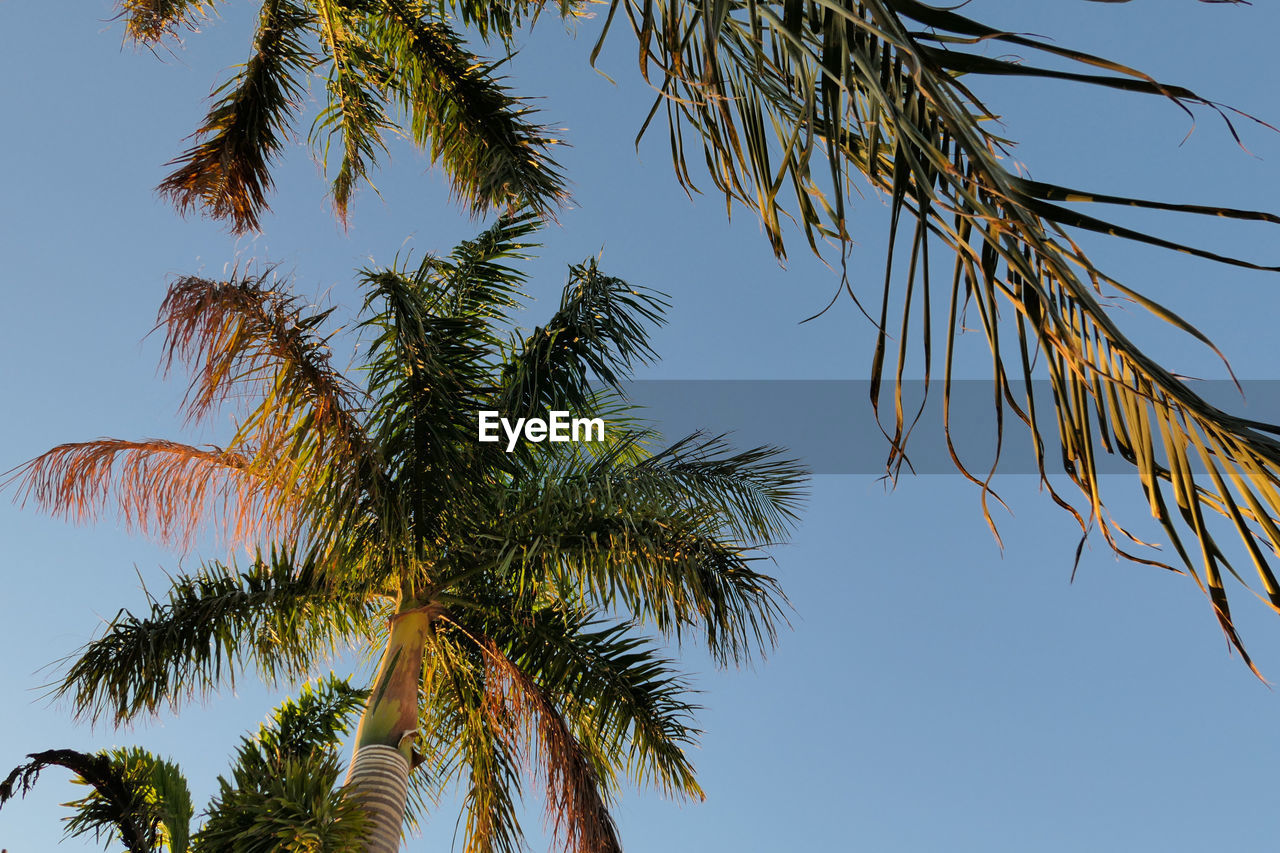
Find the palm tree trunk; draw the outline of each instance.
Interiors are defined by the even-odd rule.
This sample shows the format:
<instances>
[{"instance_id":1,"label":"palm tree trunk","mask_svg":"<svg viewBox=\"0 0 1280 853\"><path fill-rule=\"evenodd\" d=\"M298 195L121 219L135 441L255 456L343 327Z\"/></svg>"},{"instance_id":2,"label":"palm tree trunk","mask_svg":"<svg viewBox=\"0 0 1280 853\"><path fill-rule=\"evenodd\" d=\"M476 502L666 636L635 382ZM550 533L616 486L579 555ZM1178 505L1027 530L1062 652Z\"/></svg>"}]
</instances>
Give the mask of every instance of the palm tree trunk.
<instances>
[{"instance_id":1,"label":"palm tree trunk","mask_svg":"<svg viewBox=\"0 0 1280 853\"><path fill-rule=\"evenodd\" d=\"M432 621L439 611L433 606L422 607L415 602L405 602L391 621L388 641L375 682L357 731L355 752L344 787L348 796L364 805L370 821L365 847L366 853L394 853L398 851L407 797L408 779L412 764L412 735L418 728L418 698L426 641Z\"/></svg>"}]
</instances>

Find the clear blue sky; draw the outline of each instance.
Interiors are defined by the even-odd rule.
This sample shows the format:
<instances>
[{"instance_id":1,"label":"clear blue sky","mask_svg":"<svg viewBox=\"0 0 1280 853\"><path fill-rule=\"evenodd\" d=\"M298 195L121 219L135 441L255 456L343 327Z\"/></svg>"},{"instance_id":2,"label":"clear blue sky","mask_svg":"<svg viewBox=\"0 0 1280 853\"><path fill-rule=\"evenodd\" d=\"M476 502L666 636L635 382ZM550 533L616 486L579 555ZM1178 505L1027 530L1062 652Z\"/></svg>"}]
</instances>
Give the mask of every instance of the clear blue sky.
<instances>
[{"instance_id":1,"label":"clear blue sky","mask_svg":"<svg viewBox=\"0 0 1280 853\"><path fill-rule=\"evenodd\" d=\"M1070 586L1073 525L1026 476L998 484L1017 517L1002 519L1003 554L984 527L975 491L954 474L903 480L892 493L870 476L818 477L802 528L776 558L797 614L773 658L753 671L716 673L694 655L707 733L696 759L709 800L701 805L673 805L646 791L626 793L619 810L624 845L637 853L715 850L1017 851L1272 850L1280 699L1230 656L1204 598L1188 579L1117 561L1096 542ZM125 49L109 3L61 4L0 1L0 158L6 175L0 227L0 470L62 442L102 436L191 438L173 418L183 384L156 377L158 342L145 338L169 278L184 273L218 274L236 261L270 260L295 273L298 289L355 308L351 269L407 250L443 249L479 228L450 205L441 178L405 147L357 200L349 233L335 225L309 152L298 146L276 172L278 191L262 237L236 240L202 219L180 220L150 191L201 115L210 85L245 54L252 3L228 4L223 19L170 57ZM837 279L794 244L792 264L782 270L747 212L727 223L718 197L687 199L673 181L661 129L636 154L631 141L649 105L628 32L617 30L602 63L616 86L586 65L598 20L581 23L576 40L549 16L509 71L574 145L562 154L578 203L546 237L533 288L537 323L564 281L564 265L602 251L609 272L672 293L671 323L656 338L664 360L645 377L696 379L865 378L873 331L847 301L808 326L797 323L826 303ZM239 734L259 722L276 698L250 682L125 731L90 730L39 699L40 668L75 649L120 608L140 606L139 576L156 586L184 560L106 524L77 529L4 502L0 506L4 587L0 600L0 770L39 748L141 744L181 762L203 802ZM1099 189L1205 203L1275 208L1280 175L1280 134L1248 129L1249 155L1207 114L1186 143L1187 117L1157 99L1088 93L1064 84L980 84L1037 177ZM984 1L966 7L972 14L1114 57L1277 122L1280 12L1266 5ZM1277 275L1240 273L1134 246L1093 241L1095 259L1120 278L1184 312L1222 345L1243 377L1276 378ZM13 853L49 849L60 836L58 803L77 793L52 769L33 795L0 811L0 845ZM876 292L888 216L882 199L855 199L854 286ZM1280 262L1275 232L1169 219L1167 232L1271 263ZM1280 620L1242 591L1237 606L1242 630L1264 673L1280 681ZM1122 319L1179 371L1220 376L1212 360L1129 311ZM447 849L457 813L449 805L409 850ZM1113 510L1143 530L1136 483L1112 478ZM983 376L982 342L972 335L966 375ZM537 829L540 804L532 803L525 823Z\"/></svg>"}]
</instances>

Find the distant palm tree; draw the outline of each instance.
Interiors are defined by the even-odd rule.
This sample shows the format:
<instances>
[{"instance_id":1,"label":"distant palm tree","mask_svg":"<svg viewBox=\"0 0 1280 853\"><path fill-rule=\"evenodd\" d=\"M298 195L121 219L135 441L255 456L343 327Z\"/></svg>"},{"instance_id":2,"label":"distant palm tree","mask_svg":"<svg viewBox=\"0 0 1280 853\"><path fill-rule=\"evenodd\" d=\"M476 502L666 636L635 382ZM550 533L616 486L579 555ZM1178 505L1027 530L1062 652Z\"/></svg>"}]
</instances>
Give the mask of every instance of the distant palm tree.
<instances>
[{"instance_id":1,"label":"distant palm tree","mask_svg":"<svg viewBox=\"0 0 1280 853\"><path fill-rule=\"evenodd\" d=\"M465 777L467 851L516 851L522 838L514 809L521 763L533 763L545 784L551 823L573 851L618 850L608 804L620 776L650 783L675 796L701 795L685 750L695 737L684 679L636 628L643 622L676 641L700 635L718 663L738 662L771 645L784 601L775 580L757 569L759 549L782 538L794 520L804 473L771 447L733 453L720 439L694 436L655 452L656 434L633 423L617 395L632 366L653 357L647 334L666 306L659 295L603 274L593 260L573 268L559 308L546 325L523 337L506 331L523 279L502 261L521 255L536 218L524 215L503 219L481 236L417 267L364 270L364 362L359 382L331 368L322 326L332 310L312 311L264 277L239 276L223 283L188 277L173 284L160 315L169 358L193 365L187 412L200 419L227 400L242 405L236 433L225 448L105 439L56 447L16 473L25 494L53 513L84 519L115 505L127 523L163 538L185 538L211 507L239 534L273 542L245 569L210 564L194 575L177 575L167 596L139 617L124 611L71 663L58 689L82 715L123 720L211 689L251 666L269 681L308 672L335 647L381 652L381 663L359 726L347 790L371 811L370 851L397 849L411 769L423 760L430 767L414 784L438 787ZM477 442L477 413L484 409L515 419L560 410L606 419L609 429L600 443Z\"/></svg>"},{"instance_id":2,"label":"distant palm tree","mask_svg":"<svg viewBox=\"0 0 1280 853\"><path fill-rule=\"evenodd\" d=\"M826 239L848 247L845 197L854 178L866 180L890 199L891 242L879 305L870 308L878 331L871 367L873 405L879 406L882 386L894 388L888 469L897 473L912 422L900 386L907 359L918 356L932 379L940 359L944 397L949 399L954 349L966 305L992 352L993 402L1001 425L1007 412L1031 430L1043 484L1087 534L1096 527L1117 552L1134 561L1164 565L1121 546L1131 535L1105 512L1097 459L1104 451L1130 461L1181 567L1204 589L1230 642L1244 654L1229 611L1224 575L1241 576L1212 530L1214 513L1241 542L1272 608L1280 611L1280 585L1267 556L1280 552L1280 446L1276 429L1217 409L1130 340L1107 307L1110 295L1134 302L1203 345L1213 345L1186 320L1097 268L1067 229L1126 238L1246 268L1275 269L1174 242L1079 210L1078 205L1110 205L1277 223L1277 216L1256 211L1138 199L1028 179L996 132L995 117L971 87L981 76L1043 78L1166 98L1182 110L1205 109L1223 117L1234 136L1241 115L1180 86L1164 83L1126 65L914 0L715 0L611 0L601 41L621 12L638 40L641 72L659 92L645 126L662 113L668 123L677 178L691 188L700 161L718 190L758 213L776 254L784 255L784 221L794 221L815 252ZM426 89L381 82L382 69L422 68L414 80L426 80L430 60L403 27L445 27L449 18L509 47L514 26L542 7L537 3L313 2L296 10L291 33L319 27L325 47L332 104L317 127L348 127L346 149L362 164L385 117L341 106L349 88L355 108L407 92L415 141L451 140L459 122L427 108ZM295 101L286 87L272 101L250 80L260 67L282 82L317 67L301 41L276 42L260 34L258 53L211 112L197 147L164 185L185 207L204 197L207 210L250 228L263 201L269 159L279 150L279 135L246 131L240 112L280 129L294 117ZM149 43L213 10L215 3L127 0L120 5L131 35ZM548 209L555 207L559 184L488 180ZM471 200L501 196L471 193L481 174L468 164L500 160L444 161L460 195ZM1038 362L1053 388L1052 413L1037 405L1027 385ZM1047 477L1064 473L1081 491L1075 506ZM527 131L528 150L548 159L547 134ZM989 494L990 472L969 470L956 458L961 471ZM1026 51L1032 62L993 56L987 46ZM263 33L275 32L270 22L284 5L265 4ZM254 190L230 205L217 200L240 185ZM208 180L186 181L196 162L208 162ZM564 1L560 14L575 14L580 6ZM395 51L382 34L400 32ZM553 174L545 158L536 173ZM345 210L346 190L334 192Z\"/></svg>"},{"instance_id":3,"label":"distant palm tree","mask_svg":"<svg viewBox=\"0 0 1280 853\"><path fill-rule=\"evenodd\" d=\"M119 841L131 853L186 853L190 851L321 851L352 853L361 850L368 822L361 809L335 786L343 766L338 754L341 740L368 695L331 676L303 688L298 698L282 702L254 737L243 737L228 777L218 778L218 792L205 809L203 826L193 827L194 812L187 780L177 765L140 748L117 748L90 754L68 749L47 750L29 755L30 761L14 769L0 785L0 805L31 790L45 768L58 765L75 773L77 781L93 789L84 797L67 804L73 810L66 827L67 836L91 835L97 841Z\"/></svg>"}]
</instances>

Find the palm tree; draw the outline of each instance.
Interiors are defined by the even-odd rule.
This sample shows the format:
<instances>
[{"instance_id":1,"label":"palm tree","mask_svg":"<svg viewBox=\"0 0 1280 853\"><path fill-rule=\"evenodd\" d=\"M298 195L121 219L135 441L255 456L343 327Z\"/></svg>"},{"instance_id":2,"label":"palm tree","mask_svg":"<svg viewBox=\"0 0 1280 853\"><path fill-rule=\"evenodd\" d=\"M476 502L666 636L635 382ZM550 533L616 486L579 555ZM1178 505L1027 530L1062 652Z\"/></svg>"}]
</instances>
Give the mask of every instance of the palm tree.
<instances>
[{"instance_id":1,"label":"palm tree","mask_svg":"<svg viewBox=\"0 0 1280 853\"><path fill-rule=\"evenodd\" d=\"M197 829L192 826L194 811L186 778L176 764L137 747L112 749L90 754L64 748L33 753L0 784L0 805L31 790L46 767L59 766L74 772L77 781L92 788L86 796L67 804L74 811L67 819L67 836L92 835L95 841L119 841L131 853L181 853L224 850L323 850L343 853L360 851L367 821L361 810L335 787L342 765L337 753L343 736L368 695L333 676L303 686L298 698L284 701L255 735L242 738L228 777L218 777L218 792L204 810L205 822Z\"/></svg>"},{"instance_id":2,"label":"palm tree","mask_svg":"<svg viewBox=\"0 0 1280 853\"><path fill-rule=\"evenodd\" d=\"M646 623L676 642L698 635L722 665L746 660L772 644L785 602L774 579L757 568L761 548L779 540L794 521L804 473L771 447L734 453L721 439L696 435L655 451L656 434L636 422L618 394L632 367L653 358L647 334L666 306L660 295L603 274L593 260L571 268L559 310L525 337L505 330L523 279L503 261L521 257L537 219L528 213L503 219L478 238L417 266L364 270L362 382L332 368L322 327L332 310L310 310L267 276L238 275L223 283L188 277L173 284L160 313L168 358L193 365L186 412L203 419L224 402L242 403L236 433L224 448L106 439L54 448L14 474L23 492L50 513L88 519L114 505L128 524L167 540L184 539L210 510L236 535L268 542L247 568L210 563L194 574L176 576L166 597L138 616L124 610L69 665L57 689L81 715L121 722L214 687L253 667L269 682L306 673L333 649L352 647L382 656L360 724L346 790L370 812L369 850L396 850L410 783L429 794L459 778L466 787L466 851L515 851L523 838L514 811L521 765L533 765L544 784L551 825L573 851L611 851L619 848L608 806L620 779L631 778L677 796L701 796L685 750L696 739L684 679L638 628ZM607 420L604 441L506 444L477 442L477 413L492 410L514 419L561 409Z\"/></svg>"},{"instance_id":3,"label":"palm tree","mask_svg":"<svg viewBox=\"0 0 1280 853\"><path fill-rule=\"evenodd\" d=\"M1098 528L1111 548L1127 559L1188 573L1205 593L1230 642L1253 667L1232 621L1224 576L1242 578L1211 518L1216 514L1239 540L1272 608L1280 611L1280 585L1267 555L1280 553L1280 446L1277 428L1219 410L1130 340L1107 305L1113 297L1136 304L1217 353L1216 347L1188 321L1097 267L1072 235L1073 230L1125 238L1253 270L1277 269L1180 243L1110 221L1080 205L1128 207L1276 223L1280 218L1264 212L1129 197L1028 179L1012 158L1008 142L993 131L995 115L971 88L983 75L1047 79L1164 98L1189 114L1200 108L1221 117L1234 137L1243 114L1116 61L1015 32L918 0L724 0L708 4L677 0L611 0L593 60L617 18L625 18L638 41L641 74L659 91L641 133L661 114L668 123L676 177L693 189L696 163L705 160L714 187L758 214L776 255L785 256L785 221L797 223L812 251L834 240L846 265L849 241L844 198L855 176L870 183L890 200L891 237L879 303L871 309L878 332L871 363L873 407L892 397L888 470L897 476L913 422L900 384L908 358L921 356L930 383L940 354L943 407L949 411L953 356L965 305L971 305L991 351L997 423L1017 419L1031 432L1042 484L1088 535ZM1176 557L1171 564L1125 548L1125 540L1142 543L1106 512L1097 460L1102 453L1119 455L1131 464ZM351 18L393 26L404 9L435 26L444 14L509 47L513 28L539 4L347 4ZM213 3L122 2L131 35L148 44L211 11ZM264 165L277 149L227 124L224 136ZM1040 361L1053 390L1052 412L1032 398L1030 382ZM979 486L986 508L995 467L972 472L953 454L959 471ZM1015 61L983 52L987 44L1026 51L1033 61ZM1064 474L1080 491L1075 499L1054 487L1049 474ZM452 180L465 187L474 177L445 162ZM270 114L292 116L286 95ZM369 100L378 90L373 73L364 75Z\"/></svg>"}]
</instances>

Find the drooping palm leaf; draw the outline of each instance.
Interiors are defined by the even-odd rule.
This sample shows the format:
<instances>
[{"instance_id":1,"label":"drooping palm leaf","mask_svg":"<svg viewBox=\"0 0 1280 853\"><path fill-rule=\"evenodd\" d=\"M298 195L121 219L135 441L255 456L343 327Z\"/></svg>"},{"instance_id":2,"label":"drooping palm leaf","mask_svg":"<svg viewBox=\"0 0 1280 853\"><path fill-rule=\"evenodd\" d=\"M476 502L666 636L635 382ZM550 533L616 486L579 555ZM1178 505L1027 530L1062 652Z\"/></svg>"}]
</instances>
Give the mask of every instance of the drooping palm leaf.
<instances>
[{"instance_id":1,"label":"drooping palm leaf","mask_svg":"<svg viewBox=\"0 0 1280 853\"><path fill-rule=\"evenodd\" d=\"M1102 294L1111 289L1204 344L1209 341L1183 319L1097 269L1067 231L1080 229L1133 239L1248 268L1277 270L1119 226L1066 205L1109 204L1277 222L1267 213L1093 194L1021 177L1010 164L1003 140L988 130L992 114L971 89L982 75L1045 77L1166 98L1184 110L1209 109L1231 123L1237 114L1182 87L1165 84L1120 63L992 27L952 10L910 0L723 0L697 5L678 0L614 0L609 17L624 13L641 43L640 66L662 93L653 109L667 114L677 175L687 185L693 181L685 146L701 148L716 188L759 213L777 253L783 254L784 222L793 218L815 250L823 237L847 240L844 199L855 178L867 181L890 199L891 235L872 362L872 403L879 409L887 385L891 474L903 463L913 420L901 385L907 359L921 353L927 379L934 369L933 338L945 336L943 394L948 404L961 305L968 305L991 349L998 424L1008 409L1032 431L1043 481L1087 532L1095 523L1115 550L1142 562L1119 545L1125 531L1105 514L1098 471L1099 453L1117 453L1131 462L1181 564L1205 590L1232 645L1245 652L1230 617L1222 576L1234 572L1202 509L1222 514L1240 537L1272 605L1280 610L1280 590L1265 553L1280 550L1280 447L1275 428L1231 416L1210 404L1131 342L1108 311ZM984 43L1010 46L1067 64L1067 70L993 58L979 52ZM1053 412L1038 411L1029 387L1037 357L1044 362L1053 390ZM1048 474L1064 471L1083 494L1079 510L1052 489ZM1062 464L1050 463L1045 448L1056 430ZM957 458L963 472L987 490L990 475L970 473ZM943 282L936 267L940 250L949 268ZM1200 544L1183 547L1188 533Z\"/></svg>"},{"instance_id":2,"label":"drooping palm leaf","mask_svg":"<svg viewBox=\"0 0 1280 853\"><path fill-rule=\"evenodd\" d=\"M72 658L55 695L69 697L76 712L94 720L106 714L119 724L143 712L156 712L164 703L175 707L186 697L204 695L224 683L232 685L245 668L252 667L268 682L305 674L317 663L367 631L378 600L368 595L351 595L329 588L313 556L295 561L288 553L276 552L236 574L216 564L194 575L176 575L164 601L150 598L150 611L141 617L122 609L98 637Z\"/></svg>"},{"instance_id":3,"label":"drooping palm leaf","mask_svg":"<svg viewBox=\"0 0 1280 853\"><path fill-rule=\"evenodd\" d=\"M303 92L300 79L310 72L316 61L305 40L307 31L314 23L314 15L302 5L288 0L265 0L251 56L233 78L215 90L210 110L193 136L197 143L169 164L177 167L157 188L183 213L201 207L207 215L228 221L235 233L257 230L272 187L271 166L287 143Z\"/></svg>"},{"instance_id":4,"label":"drooping palm leaf","mask_svg":"<svg viewBox=\"0 0 1280 853\"><path fill-rule=\"evenodd\" d=\"M547 152L557 141L548 129L528 121L533 111L513 96L496 75L496 64L485 62L464 48L462 40L444 21L433 14L438 4L411 0L380 0L377 9L365 20L370 48L383 58L387 73L386 87L407 119L409 138L444 167L456 197L476 213L523 201L540 216L553 213L566 194L564 179Z\"/></svg>"},{"instance_id":5,"label":"drooping palm leaf","mask_svg":"<svg viewBox=\"0 0 1280 853\"><path fill-rule=\"evenodd\" d=\"M157 853L162 839L171 853L185 853L192 805L185 781L173 764L137 748L113 750L92 754L63 749L47 750L29 755L31 761L14 769L0 785L0 806L15 796L24 795L34 786L42 770L50 766L61 766L74 772L80 781L92 788L90 795L68 804L74 812L67 820L67 834L72 836L91 835L97 841L118 839L130 853Z\"/></svg>"},{"instance_id":6,"label":"drooping palm leaf","mask_svg":"<svg viewBox=\"0 0 1280 853\"><path fill-rule=\"evenodd\" d=\"M186 544L211 513L233 537L248 536L280 522L288 504L266 479L255 474L248 456L211 446L197 447L164 440L133 441L101 439L95 441L60 445L8 473L2 484L16 486L20 494L47 512L77 522L93 521L112 508L125 526L167 543Z\"/></svg>"}]
</instances>

